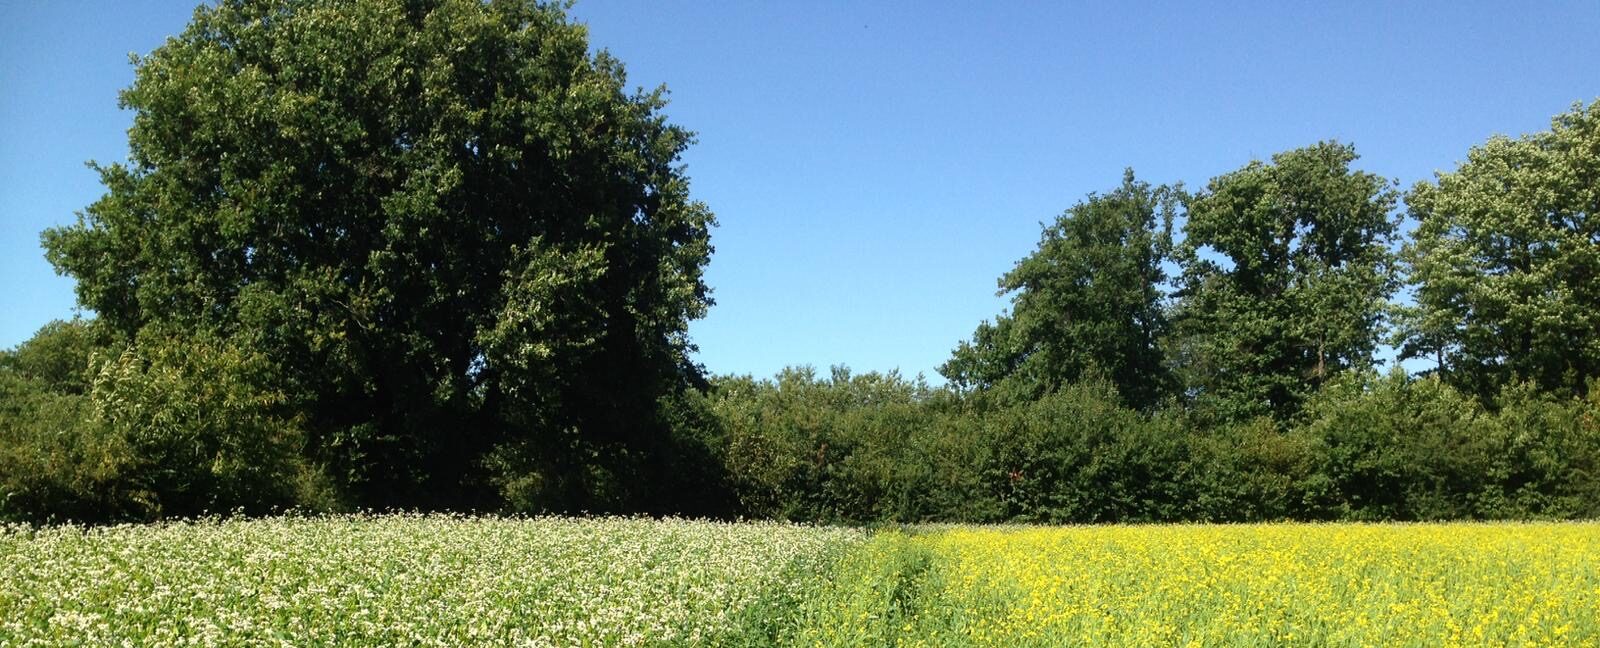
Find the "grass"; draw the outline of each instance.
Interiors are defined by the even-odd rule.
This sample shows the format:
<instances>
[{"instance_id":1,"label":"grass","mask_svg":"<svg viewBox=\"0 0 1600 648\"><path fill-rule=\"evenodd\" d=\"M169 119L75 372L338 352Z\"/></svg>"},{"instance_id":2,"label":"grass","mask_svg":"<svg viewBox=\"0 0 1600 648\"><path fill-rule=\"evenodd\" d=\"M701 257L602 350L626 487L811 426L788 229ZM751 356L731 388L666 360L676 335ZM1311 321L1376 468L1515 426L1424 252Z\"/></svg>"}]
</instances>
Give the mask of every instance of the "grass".
<instances>
[{"instance_id":1,"label":"grass","mask_svg":"<svg viewBox=\"0 0 1600 648\"><path fill-rule=\"evenodd\" d=\"M874 532L800 525L629 519L509 519L426 514L202 521L96 529L0 527L0 645L419 645L624 646L628 645L967 646L1600 645L1600 524L1309 525L1032 527L934 527Z\"/></svg>"}]
</instances>

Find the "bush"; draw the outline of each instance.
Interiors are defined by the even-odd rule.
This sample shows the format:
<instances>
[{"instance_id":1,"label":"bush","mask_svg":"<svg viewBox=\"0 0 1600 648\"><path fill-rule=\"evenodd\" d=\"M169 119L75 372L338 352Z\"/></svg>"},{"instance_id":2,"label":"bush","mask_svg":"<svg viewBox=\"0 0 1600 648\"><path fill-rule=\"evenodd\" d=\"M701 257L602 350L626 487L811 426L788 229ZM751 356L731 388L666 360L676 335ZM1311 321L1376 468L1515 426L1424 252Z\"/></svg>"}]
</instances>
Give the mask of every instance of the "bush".
<instances>
[{"instance_id":1,"label":"bush","mask_svg":"<svg viewBox=\"0 0 1600 648\"><path fill-rule=\"evenodd\" d=\"M322 479L301 461L304 439L286 395L276 386L276 367L261 354L222 342L203 339L147 339L98 363L91 389L92 423L104 428L106 434L125 443L133 458L124 478L152 496L151 513L157 517L239 509L256 513L272 507L327 503Z\"/></svg>"},{"instance_id":2,"label":"bush","mask_svg":"<svg viewBox=\"0 0 1600 648\"><path fill-rule=\"evenodd\" d=\"M1361 520L1401 520L1440 519L1470 516L1467 496L1489 486L1482 481L1488 460L1482 408L1469 397L1434 379L1412 381L1399 372L1381 378L1370 374L1351 373L1332 381L1309 401L1298 431L1321 444L1319 471L1327 481L1336 517Z\"/></svg>"},{"instance_id":3,"label":"bush","mask_svg":"<svg viewBox=\"0 0 1600 648\"><path fill-rule=\"evenodd\" d=\"M1488 469L1489 477L1497 481L1497 488L1485 492L1473 502L1477 513L1486 517L1543 518L1600 518L1600 393L1592 383L1585 398L1560 398L1537 389L1531 382L1521 382L1504 387L1496 400L1497 409L1488 427L1494 444L1489 450L1492 461Z\"/></svg>"},{"instance_id":4,"label":"bush","mask_svg":"<svg viewBox=\"0 0 1600 648\"><path fill-rule=\"evenodd\" d=\"M839 369L827 380L818 380L811 371L790 369L771 381L736 378L718 380L713 406L726 431L728 471L744 511L757 516L804 520L869 522L988 521L1086 522L1167 520L1182 516L1180 473L1184 451L1179 429L1168 419L1151 418L1122 406L1113 388L1103 382L1072 384L1037 400L1008 404L934 390L891 374L852 375Z\"/></svg>"},{"instance_id":5,"label":"bush","mask_svg":"<svg viewBox=\"0 0 1600 648\"><path fill-rule=\"evenodd\" d=\"M0 511L10 518L44 521L67 519L82 521L144 520L225 511L260 513L279 507L331 508L337 504L325 480L302 459L304 439L283 393L273 388L274 366L259 354L216 341L149 338L115 352L101 351L91 360L87 395L57 389L61 384L18 372L15 364L0 373Z\"/></svg>"},{"instance_id":6,"label":"bush","mask_svg":"<svg viewBox=\"0 0 1600 648\"><path fill-rule=\"evenodd\" d=\"M929 483L934 476L924 470L932 464L910 462L908 457L924 453L928 446L914 447L939 427L934 411L928 404L933 392L922 382L905 379L894 373L853 375L845 368L835 368L828 380L819 380L810 368L790 368L770 381L743 377L721 378L713 383L712 409L726 434L727 471L743 512L754 516L796 520L845 521L906 520L933 514L931 508L909 485Z\"/></svg>"},{"instance_id":7,"label":"bush","mask_svg":"<svg viewBox=\"0 0 1600 648\"><path fill-rule=\"evenodd\" d=\"M1508 385L1490 407L1434 377L1411 379L1398 373L1383 377L1352 375L1335 382L1312 399L1301 432L1323 444L1320 470L1329 484L1338 517L1362 520L1411 520L1565 518L1597 515L1600 480L1595 479L1600 462L1600 431L1595 424L1596 400L1561 399L1539 391L1530 382Z\"/></svg>"},{"instance_id":8,"label":"bush","mask_svg":"<svg viewBox=\"0 0 1600 648\"><path fill-rule=\"evenodd\" d=\"M120 478L130 455L121 440L106 434L101 427L88 423L89 405L87 396L55 392L46 381L31 378L9 370L0 370L0 519L31 521L138 519L146 512L147 494L124 491Z\"/></svg>"},{"instance_id":9,"label":"bush","mask_svg":"<svg viewBox=\"0 0 1600 648\"><path fill-rule=\"evenodd\" d=\"M94 320L75 319L70 321L59 320L48 323L26 341L13 350L0 353L0 371L7 371L39 382L41 388L58 393L80 395L87 393L89 386L88 371L91 357L96 349L111 345L112 333Z\"/></svg>"},{"instance_id":10,"label":"bush","mask_svg":"<svg viewBox=\"0 0 1600 648\"><path fill-rule=\"evenodd\" d=\"M1339 511L1330 509L1330 487L1320 469L1327 448L1320 440L1299 429L1283 430L1271 418L1259 417L1247 421L1219 425L1209 429L1195 426L1187 420L1182 423L1189 452L1183 473L1184 503L1182 516L1186 519L1211 522L1239 522L1285 520L1317 520L1338 517Z\"/></svg>"},{"instance_id":11,"label":"bush","mask_svg":"<svg viewBox=\"0 0 1600 648\"><path fill-rule=\"evenodd\" d=\"M1152 521L1175 519L1179 516L1179 481L1184 449L1177 429L1166 419L1148 417L1124 406L1110 383L1098 381L1069 384L1032 402L1024 402L989 413L982 421L989 462L982 466L982 479L1002 508L1001 518L1014 521L1060 523Z\"/></svg>"}]
</instances>

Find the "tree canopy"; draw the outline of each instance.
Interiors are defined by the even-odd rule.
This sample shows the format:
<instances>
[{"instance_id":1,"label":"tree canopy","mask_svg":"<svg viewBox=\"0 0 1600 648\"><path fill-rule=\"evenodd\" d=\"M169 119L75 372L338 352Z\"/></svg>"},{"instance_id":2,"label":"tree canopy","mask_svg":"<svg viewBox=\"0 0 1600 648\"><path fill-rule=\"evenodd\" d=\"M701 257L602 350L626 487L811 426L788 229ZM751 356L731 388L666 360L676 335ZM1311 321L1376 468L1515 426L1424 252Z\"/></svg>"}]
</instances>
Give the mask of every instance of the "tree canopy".
<instances>
[{"instance_id":1,"label":"tree canopy","mask_svg":"<svg viewBox=\"0 0 1600 648\"><path fill-rule=\"evenodd\" d=\"M1472 149L1455 171L1439 174L1436 182L1416 184L1406 201L1419 226L1403 254L1416 286L1416 303L1404 320L1402 356L1435 359L1438 371L1452 382L1477 394L1491 394L1515 378L1533 380L1545 389L1582 393L1588 380L1600 376L1600 105L1600 101L1555 117L1551 130L1515 139L1500 136Z\"/></svg>"},{"instance_id":2,"label":"tree canopy","mask_svg":"<svg viewBox=\"0 0 1600 648\"><path fill-rule=\"evenodd\" d=\"M1305 397L1338 371L1370 367L1390 298L1398 283L1392 252L1397 223L1392 214L1398 195L1387 180L1349 167L1357 157L1353 146L1326 142L1274 155L1270 163L1257 161L1215 179L1186 203L1185 239L1177 254L1183 269L1177 307L1177 361L1194 393L1225 419L1293 415Z\"/></svg>"},{"instance_id":3,"label":"tree canopy","mask_svg":"<svg viewBox=\"0 0 1600 648\"><path fill-rule=\"evenodd\" d=\"M989 389L1004 383L1019 396L1030 399L1057 388L1092 377L1108 378L1127 403L1144 410L1153 407L1172 385L1159 342L1166 332L1162 285L1167 280L1162 264L1170 253L1172 221L1178 204L1178 190L1141 183L1128 169L1119 188L1106 195L1092 195L1065 211L1054 223L1044 228L1038 248L998 281L1001 294L1012 293L1012 311L978 327L971 341L963 341L940 371L953 383L963 389Z\"/></svg>"},{"instance_id":4,"label":"tree canopy","mask_svg":"<svg viewBox=\"0 0 1600 648\"><path fill-rule=\"evenodd\" d=\"M73 224L44 233L49 260L76 281L80 301L127 341L199 335L272 364L259 372L291 398L312 456L356 504L413 504L431 497L470 503L494 487L469 477L487 460L540 476L532 500L554 506L606 505L589 500L606 473L632 461L628 448L658 443L659 400L699 379L685 327L711 304L701 273L710 253L711 212L692 198L679 159L692 135L663 117L664 90L629 91L621 63L604 52L591 55L585 31L557 6L529 0L373 2L227 0L198 10L186 30L137 62L136 80L120 99L134 114L130 163L98 167L107 192ZM612 502L640 494L611 490Z\"/></svg>"}]
</instances>

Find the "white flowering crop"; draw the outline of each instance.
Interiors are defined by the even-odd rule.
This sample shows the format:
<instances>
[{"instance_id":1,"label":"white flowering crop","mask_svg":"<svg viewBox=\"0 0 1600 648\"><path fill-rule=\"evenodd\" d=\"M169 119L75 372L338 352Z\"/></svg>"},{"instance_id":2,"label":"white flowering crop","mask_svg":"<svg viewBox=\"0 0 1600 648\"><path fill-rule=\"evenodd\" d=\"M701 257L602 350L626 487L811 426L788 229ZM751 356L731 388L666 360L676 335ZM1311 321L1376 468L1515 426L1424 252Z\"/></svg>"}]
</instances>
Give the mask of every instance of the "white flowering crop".
<instances>
[{"instance_id":1,"label":"white flowering crop","mask_svg":"<svg viewBox=\"0 0 1600 648\"><path fill-rule=\"evenodd\" d=\"M748 642L748 608L865 537L860 531L768 523L726 524L700 521L628 519L511 519L433 515L385 515L216 521L96 528L0 528L0 646L84 645L91 646L140 645L173 646L256 645L556 646L711 645Z\"/></svg>"}]
</instances>

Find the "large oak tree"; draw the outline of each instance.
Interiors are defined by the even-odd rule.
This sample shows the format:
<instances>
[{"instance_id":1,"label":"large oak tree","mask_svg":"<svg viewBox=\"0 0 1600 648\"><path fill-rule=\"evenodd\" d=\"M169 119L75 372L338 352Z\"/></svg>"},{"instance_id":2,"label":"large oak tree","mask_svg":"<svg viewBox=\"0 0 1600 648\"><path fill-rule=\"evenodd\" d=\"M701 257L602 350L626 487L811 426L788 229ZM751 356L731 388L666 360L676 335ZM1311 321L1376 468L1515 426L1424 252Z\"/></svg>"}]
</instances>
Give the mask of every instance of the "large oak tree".
<instances>
[{"instance_id":1,"label":"large oak tree","mask_svg":"<svg viewBox=\"0 0 1600 648\"><path fill-rule=\"evenodd\" d=\"M493 502L495 489L531 507L632 506L660 490L647 473L664 437L658 403L698 377L685 327L711 304L702 277L714 216L691 196L679 159L692 135L663 118L664 91L629 91L621 64L604 52L591 54L584 27L568 20L560 6L525 0L228 0L197 10L189 27L137 63L136 79L120 99L134 114L128 163L99 167L107 192L73 224L44 234L48 258L76 281L80 302L129 341L204 339L270 360L271 387L284 393L307 437L306 455L327 470L353 503L418 505Z\"/></svg>"}]
</instances>

